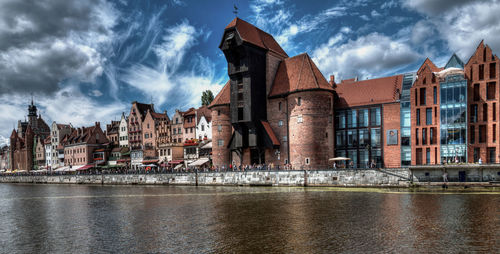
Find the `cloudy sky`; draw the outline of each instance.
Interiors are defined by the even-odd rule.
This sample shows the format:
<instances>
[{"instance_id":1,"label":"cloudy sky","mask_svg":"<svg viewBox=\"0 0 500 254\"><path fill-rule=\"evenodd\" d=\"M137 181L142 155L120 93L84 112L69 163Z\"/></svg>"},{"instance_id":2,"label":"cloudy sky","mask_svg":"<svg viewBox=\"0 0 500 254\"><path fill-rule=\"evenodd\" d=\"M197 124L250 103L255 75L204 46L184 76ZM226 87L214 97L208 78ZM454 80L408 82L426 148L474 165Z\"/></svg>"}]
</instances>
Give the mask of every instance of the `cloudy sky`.
<instances>
[{"instance_id":1,"label":"cloudy sky","mask_svg":"<svg viewBox=\"0 0 500 254\"><path fill-rule=\"evenodd\" d=\"M334 73L339 80L357 76L363 79L384 76L416 70L426 57L442 66L454 51L466 61L482 38L497 52L500 48L500 1L462 0L418 0L400 1L342 0L338 1L242 0L193 1L181 0L136 1L115 0L0 0L0 144L4 143L19 119L23 120L32 94L44 120L49 124L53 121L72 124L76 126L89 125L96 121L104 123L120 118L121 112L129 111L130 101L153 102L157 111L167 110L171 116L176 108L184 109L199 106L202 91L209 89L217 93L228 78L225 60L218 47L224 28L234 17L233 4L238 6L239 16L273 35L290 56L308 52L326 77Z\"/></svg>"}]
</instances>

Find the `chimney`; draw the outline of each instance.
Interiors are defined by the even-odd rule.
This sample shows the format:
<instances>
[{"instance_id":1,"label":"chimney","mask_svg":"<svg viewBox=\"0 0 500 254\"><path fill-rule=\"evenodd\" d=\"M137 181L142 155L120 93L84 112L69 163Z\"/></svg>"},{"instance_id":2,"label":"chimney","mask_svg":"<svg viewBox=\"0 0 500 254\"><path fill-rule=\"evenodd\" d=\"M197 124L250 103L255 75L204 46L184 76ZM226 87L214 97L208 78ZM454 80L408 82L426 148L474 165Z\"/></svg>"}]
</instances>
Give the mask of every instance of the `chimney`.
<instances>
[{"instance_id":1,"label":"chimney","mask_svg":"<svg viewBox=\"0 0 500 254\"><path fill-rule=\"evenodd\" d=\"M98 127L100 127L100 122L95 122L95 126Z\"/></svg>"},{"instance_id":2,"label":"chimney","mask_svg":"<svg viewBox=\"0 0 500 254\"><path fill-rule=\"evenodd\" d=\"M330 82L329 80L330 85L334 88L336 87L335 78L335 76L334 75L330 75Z\"/></svg>"}]
</instances>

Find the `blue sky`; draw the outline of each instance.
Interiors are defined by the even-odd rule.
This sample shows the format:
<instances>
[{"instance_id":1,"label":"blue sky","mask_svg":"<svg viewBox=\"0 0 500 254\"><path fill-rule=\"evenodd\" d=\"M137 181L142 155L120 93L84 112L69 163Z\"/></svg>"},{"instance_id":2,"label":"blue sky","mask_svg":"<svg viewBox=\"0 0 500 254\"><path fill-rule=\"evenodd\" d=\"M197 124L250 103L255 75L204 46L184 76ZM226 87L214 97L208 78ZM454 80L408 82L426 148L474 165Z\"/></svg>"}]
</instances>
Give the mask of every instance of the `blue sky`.
<instances>
[{"instance_id":1,"label":"blue sky","mask_svg":"<svg viewBox=\"0 0 500 254\"><path fill-rule=\"evenodd\" d=\"M131 101L153 102L157 111L168 110L170 117L176 108L183 109L199 106L202 91L209 89L216 94L227 80L226 62L218 47L224 28L234 17L233 4L238 5L238 16L273 35L291 57L307 51L326 77L333 73L337 80L355 77L362 79L384 76L416 70L426 57L443 66L454 51L466 62L482 38L496 53L500 46L500 5L499 1L443 0L374 1L362 0L316 1L267 0L242 1L238 0L202 1L164 0L150 1L98 0L48 0L44 1L16 0L2 0L0 4L0 115L0 144L5 143L18 119L24 119L31 94L48 124L54 121L79 126L119 119L121 112L128 112Z\"/></svg>"}]
</instances>

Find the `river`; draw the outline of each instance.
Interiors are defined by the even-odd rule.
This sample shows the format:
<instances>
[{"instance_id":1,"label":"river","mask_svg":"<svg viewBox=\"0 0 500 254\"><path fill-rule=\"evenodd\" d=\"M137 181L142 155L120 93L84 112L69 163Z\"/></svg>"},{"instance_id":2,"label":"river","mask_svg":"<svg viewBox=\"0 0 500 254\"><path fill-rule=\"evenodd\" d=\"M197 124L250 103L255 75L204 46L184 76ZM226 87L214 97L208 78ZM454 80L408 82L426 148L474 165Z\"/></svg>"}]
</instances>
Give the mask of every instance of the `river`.
<instances>
[{"instance_id":1,"label":"river","mask_svg":"<svg viewBox=\"0 0 500 254\"><path fill-rule=\"evenodd\" d=\"M468 253L473 252L496 253L500 252L500 193L412 193L378 189L255 187L121 186L0 184L0 240L2 253L226 253L411 253L419 252L436 253Z\"/></svg>"}]
</instances>

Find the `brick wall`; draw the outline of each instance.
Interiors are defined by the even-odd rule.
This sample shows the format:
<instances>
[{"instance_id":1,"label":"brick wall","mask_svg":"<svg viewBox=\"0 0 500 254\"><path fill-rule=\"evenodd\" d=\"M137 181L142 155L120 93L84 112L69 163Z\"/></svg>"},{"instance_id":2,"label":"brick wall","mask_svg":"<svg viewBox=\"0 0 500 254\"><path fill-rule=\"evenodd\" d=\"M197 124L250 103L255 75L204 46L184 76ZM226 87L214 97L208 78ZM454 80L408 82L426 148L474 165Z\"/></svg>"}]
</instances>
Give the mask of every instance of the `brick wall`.
<instances>
[{"instance_id":1,"label":"brick wall","mask_svg":"<svg viewBox=\"0 0 500 254\"><path fill-rule=\"evenodd\" d=\"M293 169L308 169L327 168L329 164L329 158L333 158L333 114L331 106L333 102L333 95L325 91L310 91L295 93L288 96L289 120L289 126L290 158ZM308 166L305 159L309 159L309 164ZM301 105L297 105L300 97ZM298 122L300 117L302 117L302 122Z\"/></svg>"},{"instance_id":2,"label":"brick wall","mask_svg":"<svg viewBox=\"0 0 500 254\"><path fill-rule=\"evenodd\" d=\"M384 104L382 110L383 114L382 119L383 130L382 134L383 150L383 158L384 166L391 168L396 168L401 166L401 148L400 144L401 140L400 138L401 134L400 125L400 103L393 103L391 104ZM393 130L397 130L398 140L398 145L387 145L387 130Z\"/></svg>"},{"instance_id":3,"label":"brick wall","mask_svg":"<svg viewBox=\"0 0 500 254\"><path fill-rule=\"evenodd\" d=\"M483 162L489 161L488 148L495 148L495 155L494 162L500 162L498 155L500 150L498 138L500 128L499 119L499 99L500 97L499 80L500 63L498 57L494 56L491 49L482 42L476 50L467 63L464 69L468 81L468 114L467 119L469 124L468 129L468 162L478 162L474 160L474 150L479 148L481 158ZM477 122L471 123L471 105L477 105L478 111ZM480 142L480 132L481 126L485 126L486 130L486 138L485 142ZM488 98L487 94L488 90L488 83L492 83L495 90L493 97ZM479 84L479 98L475 98L474 86ZM475 142L471 145L471 136L475 134ZM471 126L474 126L474 131L471 130ZM484 118L484 111L486 114L486 118ZM490 77L491 73L495 77ZM484 109L486 104L486 111Z\"/></svg>"},{"instance_id":4,"label":"brick wall","mask_svg":"<svg viewBox=\"0 0 500 254\"><path fill-rule=\"evenodd\" d=\"M232 132L232 127L230 119L230 112L229 105L224 105L220 106L216 106L212 108L212 157L213 165L216 167L226 166L230 164L230 152L227 147L231 138ZM221 146L219 146L219 139L223 142ZM218 130L220 125L220 131Z\"/></svg>"}]
</instances>

